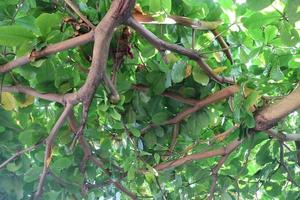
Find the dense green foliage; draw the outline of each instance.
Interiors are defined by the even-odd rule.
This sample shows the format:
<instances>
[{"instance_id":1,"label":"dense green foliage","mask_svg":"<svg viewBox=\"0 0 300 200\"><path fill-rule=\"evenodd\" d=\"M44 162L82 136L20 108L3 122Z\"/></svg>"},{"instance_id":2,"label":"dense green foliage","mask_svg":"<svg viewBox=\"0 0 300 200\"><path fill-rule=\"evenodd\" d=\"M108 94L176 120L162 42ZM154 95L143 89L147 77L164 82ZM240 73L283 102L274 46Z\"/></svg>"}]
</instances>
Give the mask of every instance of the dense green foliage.
<instances>
[{"instance_id":1,"label":"dense green foliage","mask_svg":"<svg viewBox=\"0 0 300 200\"><path fill-rule=\"evenodd\" d=\"M198 67L197 63L181 55L166 51L165 58L147 41L133 31L130 42L133 58L127 57L117 75L117 89L122 99L116 104L109 103L109 95L103 84L98 88L89 112L88 121L83 133L94 153L112 173L110 178L116 180L140 198L147 197L158 199L205 199L209 193L212 181L211 170L221 157L214 157L184 164L178 167L159 172L153 169L156 164L169 160L174 160L186 155L221 148L240 136L244 141L228 158L219 172L215 195L217 199L298 199L300 190L295 183L300 183L299 169L296 158L296 149L293 142L286 143L283 151L278 141L270 139L264 132L256 132L251 129L255 126L253 112L273 102L277 96L286 96L300 81L300 53L299 46L300 0L249 0L245 3L235 3L231 0L155 0L138 1L144 12L155 16L158 21L169 15L184 16L194 19L209 21L224 21L217 29L220 34L228 43L234 60L233 64L227 59L211 32L196 30L195 48L215 72L222 76L234 77L242 91L232 97L210 105L193 114L181 122L176 145L170 156L165 156L171 142L175 125L161 125L142 134L141 130L150 123L159 124L191 106L160 95L165 91L171 91L187 98L201 99L228 86L212 80ZM4 64L19 57L74 36L74 28L63 20L73 11L67 9L63 1L39 0L9 0L0 2L0 64ZM92 200L101 197L108 199L114 197L124 199L128 197L107 181L108 175L88 161L84 173L79 169L84 156L82 150L78 144L72 152L69 148L73 137L69 126L66 122L60 130L54 146L50 170L45 182L43 199L84 199ZM2 107L0 111L0 164L18 151L43 141L47 136L63 109L60 104L17 93L3 93L1 97ZM92 43L61 52L32 62L1 75L2 85L23 85L33 88L41 93L56 93L63 94L76 91L83 85L87 75L84 69L89 69ZM39 144L31 151L19 156L0 170L0 199L30 199L31 194L36 190L40 173L44 164L44 153L45 145ZM161 39L192 49L192 28L176 25L154 25L145 26ZM80 9L94 24L98 24L110 6L110 0L77 0ZM299 113L295 112L276 126L276 130L288 133L295 133L300 131ZM241 126L227 137L210 142L214 136L231 128L237 123ZM111 47L117 50L118 40L124 27L119 27L114 34ZM132 89L134 84L142 84L150 89L146 93ZM73 109L76 116L80 120L82 108L80 104ZM106 74L111 74L113 61L110 57ZM100 188L88 188L88 185L99 184ZM148 169L147 173L141 173L139 169ZM120 166L125 173L121 173L116 166Z\"/></svg>"}]
</instances>

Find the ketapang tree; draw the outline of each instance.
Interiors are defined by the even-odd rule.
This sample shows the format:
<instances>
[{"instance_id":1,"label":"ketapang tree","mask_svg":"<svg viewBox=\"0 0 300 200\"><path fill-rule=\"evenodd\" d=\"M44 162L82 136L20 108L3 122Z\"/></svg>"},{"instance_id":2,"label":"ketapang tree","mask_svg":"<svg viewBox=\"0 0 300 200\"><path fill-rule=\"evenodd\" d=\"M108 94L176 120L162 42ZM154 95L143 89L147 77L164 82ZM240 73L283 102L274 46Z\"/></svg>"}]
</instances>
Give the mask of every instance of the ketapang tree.
<instances>
[{"instance_id":1,"label":"ketapang tree","mask_svg":"<svg viewBox=\"0 0 300 200\"><path fill-rule=\"evenodd\" d=\"M0 2L0 71L1 75L0 144L0 199L10 200L31 199L71 200L88 199L242 199L299 199L300 131L299 109L300 105L300 52L299 48L300 12L300 1L290 0L235 1L231 0L152 0L144 1L124 0L12 0Z\"/></svg>"}]
</instances>

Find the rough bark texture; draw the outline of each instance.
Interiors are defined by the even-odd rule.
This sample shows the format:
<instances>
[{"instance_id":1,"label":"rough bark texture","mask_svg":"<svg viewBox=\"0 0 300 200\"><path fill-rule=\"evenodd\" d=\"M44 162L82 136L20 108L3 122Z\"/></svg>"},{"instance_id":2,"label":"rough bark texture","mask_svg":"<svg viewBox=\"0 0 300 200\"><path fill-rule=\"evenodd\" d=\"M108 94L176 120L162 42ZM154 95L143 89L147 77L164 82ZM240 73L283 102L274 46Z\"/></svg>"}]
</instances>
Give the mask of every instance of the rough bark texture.
<instances>
[{"instance_id":1,"label":"rough bark texture","mask_svg":"<svg viewBox=\"0 0 300 200\"><path fill-rule=\"evenodd\" d=\"M257 114L255 118L256 122L256 126L255 129L258 130L266 130L271 128L276 125L277 122L285 117L292 112L300 108L300 87L298 87L292 92L287 96L276 103L275 103L264 109Z\"/></svg>"}]
</instances>

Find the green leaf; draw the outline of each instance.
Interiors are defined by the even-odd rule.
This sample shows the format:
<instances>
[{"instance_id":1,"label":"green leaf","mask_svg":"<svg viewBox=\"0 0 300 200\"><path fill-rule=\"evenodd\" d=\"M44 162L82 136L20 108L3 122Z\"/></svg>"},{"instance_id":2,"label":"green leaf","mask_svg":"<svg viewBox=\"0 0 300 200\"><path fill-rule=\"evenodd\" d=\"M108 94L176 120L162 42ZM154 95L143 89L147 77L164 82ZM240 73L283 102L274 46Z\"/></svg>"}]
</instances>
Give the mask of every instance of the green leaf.
<instances>
[{"instance_id":1,"label":"green leaf","mask_svg":"<svg viewBox=\"0 0 300 200\"><path fill-rule=\"evenodd\" d=\"M278 67L273 67L271 70L270 75L273 80L278 81L282 80L284 79L284 75L282 71L281 72L280 67L276 66Z\"/></svg>"},{"instance_id":2,"label":"green leaf","mask_svg":"<svg viewBox=\"0 0 300 200\"><path fill-rule=\"evenodd\" d=\"M174 83L178 83L182 81L185 77L185 73L186 63L182 61L177 61L173 66L171 74L172 80Z\"/></svg>"},{"instance_id":3,"label":"green leaf","mask_svg":"<svg viewBox=\"0 0 300 200\"><path fill-rule=\"evenodd\" d=\"M255 121L254 117L252 113L247 111L246 113L245 120L245 125L249 128L254 128L255 126Z\"/></svg>"},{"instance_id":4,"label":"green leaf","mask_svg":"<svg viewBox=\"0 0 300 200\"><path fill-rule=\"evenodd\" d=\"M129 169L127 175L128 180L134 180L135 176L136 169L135 168L133 164Z\"/></svg>"},{"instance_id":5,"label":"green leaf","mask_svg":"<svg viewBox=\"0 0 300 200\"><path fill-rule=\"evenodd\" d=\"M260 165L262 166L271 161L272 161L271 153L269 148L270 144L270 141L266 142L263 146L262 145L256 155L256 162Z\"/></svg>"},{"instance_id":6,"label":"green leaf","mask_svg":"<svg viewBox=\"0 0 300 200\"><path fill-rule=\"evenodd\" d=\"M260 0L259 2L256 0L247 0L247 5L250 9L255 10L260 10L267 7L268 6L272 4L274 0Z\"/></svg>"},{"instance_id":7,"label":"green leaf","mask_svg":"<svg viewBox=\"0 0 300 200\"><path fill-rule=\"evenodd\" d=\"M169 115L168 112L161 112L154 114L152 117L152 122L156 124L159 124L163 122L168 119Z\"/></svg>"},{"instance_id":8,"label":"green leaf","mask_svg":"<svg viewBox=\"0 0 300 200\"><path fill-rule=\"evenodd\" d=\"M300 11L299 9L300 5L300 1L296 0L288 0L287 2L284 10L287 15L289 22L293 24L294 23L300 20Z\"/></svg>"},{"instance_id":9,"label":"green leaf","mask_svg":"<svg viewBox=\"0 0 300 200\"><path fill-rule=\"evenodd\" d=\"M137 129L135 128L130 128L130 132L136 137L140 137L141 136L141 132Z\"/></svg>"},{"instance_id":10,"label":"green leaf","mask_svg":"<svg viewBox=\"0 0 300 200\"><path fill-rule=\"evenodd\" d=\"M300 55L297 55L293 56L293 57L288 63L289 68L297 69L300 65Z\"/></svg>"},{"instance_id":11,"label":"green leaf","mask_svg":"<svg viewBox=\"0 0 300 200\"><path fill-rule=\"evenodd\" d=\"M8 171L13 172L15 172L19 170L22 166L22 162L15 161L15 162L8 163L6 167Z\"/></svg>"},{"instance_id":12,"label":"green leaf","mask_svg":"<svg viewBox=\"0 0 300 200\"><path fill-rule=\"evenodd\" d=\"M113 108L110 112L111 117L116 120L119 121L121 120L121 115L114 109Z\"/></svg>"},{"instance_id":13,"label":"green leaf","mask_svg":"<svg viewBox=\"0 0 300 200\"><path fill-rule=\"evenodd\" d=\"M155 13L161 11L168 13L170 13L172 6L172 1L170 0L149 0L149 2L150 12L154 12Z\"/></svg>"},{"instance_id":14,"label":"green leaf","mask_svg":"<svg viewBox=\"0 0 300 200\"><path fill-rule=\"evenodd\" d=\"M264 32L265 42L266 44L275 38L278 32L278 30L276 26L270 25L266 27Z\"/></svg>"},{"instance_id":15,"label":"green leaf","mask_svg":"<svg viewBox=\"0 0 300 200\"><path fill-rule=\"evenodd\" d=\"M206 86L209 82L209 77L201 70L200 69L198 66L194 66L193 69L192 73L193 75L194 80L204 86Z\"/></svg>"},{"instance_id":16,"label":"green leaf","mask_svg":"<svg viewBox=\"0 0 300 200\"><path fill-rule=\"evenodd\" d=\"M12 25L8 26L0 26L0 45L8 46L10 47L19 46L26 42L29 42L35 38L34 34L26 29L18 25Z\"/></svg>"},{"instance_id":17,"label":"green leaf","mask_svg":"<svg viewBox=\"0 0 300 200\"><path fill-rule=\"evenodd\" d=\"M0 127L0 133L3 133L5 131L5 127L1 126Z\"/></svg>"},{"instance_id":18,"label":"green leaf","mask_svg":"<svg viewBox=\"0 0 300 200\"><path fill-rule=\"evenodd\" d=\"M158 163L160 162L160 155L157 153L155 153L154 156L155 162Z\"/></svg>"},{"instance_id":19,"label":"green leaf","mask_svg":"<svg viewBox=\"0 0 300 200\"><path fill-rule=\"evenodd\" d=\"M299 41L299 35L297 31L289 24L286 22L285 22L281 24L279 32L280 32L280 36L283 45L291 47L296 45Z\"/></svg>"},{"instance_id":20,"label":"green leaf","mask_svg":"<svg viewBox=\"0 0 300 200\"><path fill-rule=\"evenodd\" d=\"M74 160L70 157L61 157L59 158L54 160L51 166L56 169L59 170L65 169L70 167L72 165L73 161Z\"/></svg>"},{"instance_id":21,"label":"green leaf","mask_svg":"<svg viewBox=\"0 0 300 200\"><path fill-rule=\"evenodd\" d=\"M24 175L24 181L28 183L35 181L39 179L39 176L42 171L42 167L34 165L34 166L29 169Z\"/></svg>"},{"instance_id":22,"label":"green leaf","mask_svg":"<svg viewBox=\"0 0 300 200\"><path fill-rule=\"evenodd\" d=\"M148 148L152 148L153 146L157 144L157 139L156 135L151 132L147 133L146 133L144 137L144 139L145 143Z\"/></svg>"},{"instance_id":23,"label":"green leaf","mask_svg":"<svg viewBox=\"0 0 300 200\"><path fill-rule=\"evenodd\" d=\"M37 17L35 22L39 29L42 36L46 37L51 31L53 27L57 26L58 27L60 26L60 22L61 22L59 15L58 15L54 13L51 14L47 13L43 13L38 18Z\"/></svg>"},{"instance_id":24,"label":"green leaf","mask_svg":"<svg viewBox=\"0 0 300 200\"><path fill-rule=\"evenodd\" d=\"M161 138L164 136L164 129L160 126L159 126L155 128L154 131L156 135L157 136Z\"/></svg>"},{"instance_id":25,"label":"green leaf","mask_svg":"<svg viewBox=\"0 0 300 200\"><path fill-rule=\"evenodd\" d=\"M227 9L231 9L232 7L232 5L234 5L232 0L219 0L220 5L225 8Z\"/></svg>"},{"instance_id":26,"label":"green leaf","mask_svg":"<svg viewBox=\"0 0 300 200\"><path fill-rule=\"evenodd\" d=\"M281 15L276 12L266 13L268 14L263 14L259 12L260 13L255 13L248 17L243 17L241 20L244 25L248 30L251 29L256 28L260 28L265 25L267 25L273 22L277 22L281 20L280 19Z\"/></svg>"},{"instance_id":27,"label":"green leaf","mask_svg":"<svg viewBox=\"0 0 300 200\"><path fill-rule=\"evenodd\" d=\"M23 144L25 145L29 145L29 146L34 144L38 142L42 136L38 131L39 130L28 129L26 130L25 130L21 132L20 133L18 137L19 141Z\"/></svg>"}]
</instances>

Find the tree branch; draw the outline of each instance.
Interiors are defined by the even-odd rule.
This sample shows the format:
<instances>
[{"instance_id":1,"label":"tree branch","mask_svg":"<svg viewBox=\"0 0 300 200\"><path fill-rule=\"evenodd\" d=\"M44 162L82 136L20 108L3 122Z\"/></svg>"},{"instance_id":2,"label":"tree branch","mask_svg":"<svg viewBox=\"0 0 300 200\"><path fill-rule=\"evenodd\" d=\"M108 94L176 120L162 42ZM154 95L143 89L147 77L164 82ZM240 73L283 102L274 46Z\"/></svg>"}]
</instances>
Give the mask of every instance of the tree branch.
<instances>
[{"instance_id":1,"label":"tree branch","mask_svg":"<svg viewBox=\"0 0 300 200\"><path fill-rule=\"evenodd\" d=\"M99 160L96 156L92 155L90 147L86 140L85 140L82 135L80 138L79 136L79 142L84 152L84 157L88 157L93 163L96 166L102 169L109 177L109 182L115 185L115 187L126 194L132 199L137 199L137 197L135 194L131 192L127 189L120 183L116 181L111 178L111 174L112 174L109 169L106 168L103 162ZM71 128L74 133L77 132L78 126L74 115L73 112L71 112L68 119Z\"/></svg>"},{"instance_id":2,"label":"tree branch","mask_svg":"<svg viewBox=\"0 0 300 200\"><path fill-rule=\"evenodd\" d=\"M216 38L218 42L222 48L223 51L228 59L231 63L232 64L234 63L230 49L227 44L224 40L222 36L220 35L216 29L212 30L211 31Z\"/></svg>"},{"instance_id":3,"label":"tree branch","mask_svg":"<svg viewBox=\"0 0 300 200\"><path fill-rule=\"evenodd\" d=\"M175 93L170 91L166 91L162 93L159 95L164 96L170 98L183 103L194 106L198 101L198 100L190 98L186 98ZM149 91L149 88L147 86L140 84L131 85L133 86L131 87L135 90L145 92Z\"/></svg>"},{"instance_id":4,"label":"tree branch","mask_svg":"<svg viewBox=\"0 0 300 200\"><path fill-rule=\"evenodd\" d=\"M270 130L265 130L266 133L272 137L280 140L281 141L300 141L300 133L292 134L284 134L280 132L281 133L277 133L275 130L271 129L268 129Z\"/></svg>"},{"instance_id":5,"label":"tree branch","mask_svg":"<svg viewBox=\"0 0 300 200\"><path fill-rule=\"evenodd\" d=\"M192 161L199 160L211 157L218 156L223 156L231 152L237 148L237 147L243 142L237 139L236 139L228 145L226 147L204 152L194 154L183 157L176 160L171 161L159 164L155 166L154 165L154 169L158 171L162 171L168 169L180 166L184 164Z\"/></svg>"},{"instance_id":6,"label":"tree branch","mask_svg":"<svg viewBox=\"0 0 300 200\"><path fill-rule=\"evenodd\" d=\"M41 145L44 142L42 141L34 145L26 148L22 150L17 152L5 161L0 165L0 169L2 169L4 167L10 162L16 158L24 154L33 150L37 147Z\"/></svg>"},{"instance_id":7,"label":"tree branch","mask_svg":"<svg viewBox=\"0 0 300 200\"><path fill-rule=\"evenodd\" d=\"M187 49L181 46L173 44L170 44L160 39L155 35L151 32L145 28L137 21L133 18L131 17L127 20L127 24L140 34L154 46L161 52L167 50L169 50L183 55L197 62L198 64L207 75L211 78L218 82L223 83L227 83L234 84L235 81L233 79L222 77L214 73L212 69L208 66L198 54L198 53L189 49Z\"/></svg>"},{"instance_id":8,"label":"tree branch","mask_svg":"<svg viewBox=\"0 0 300 200\"><path fill-rule=\"evenodd\" d=\"M198 101L194 106L194 107L189 108L179 113L173 118L161 123L160 125L166 125L179 123L181 121L191 114L206 106L224 99L230 96L239 91L239 86L233 85L216 92L213 94L209 96L204 99ZM158 125L154 124L149 124L149 125L142 129L141 132L144 133L149 130L149 129L154 128Z\"/></svg>"},{"instance_id":9,"label":"tree branch","mask_svg":"<svg viewBox=\"0 0 300 200\"><path fill-rule=\"evenodd\" d=\"M73 107L73 105L69 104L67 104L64 110L54 126L51 131L49 135L46 140L46 146L44 160L44 165L43 170L40 176L39 183L37 189L37 190L34 195L34 200L39 199L42 194L43 190L43 186L45 181L46 176L48 172L49 165L51 161L52 151L52 147L55 139L61 126L62 126Z\"/></svg>"},{"instance_id":10,"label":"tree branch","mask_svg":"<svg viewBox=\"0 0 300 200\"><path fill-rule=\"evenodd\" d=\"M259 112L255 117L256 125L255 129L258 130L266 130L271 128L280 120L285 117L292 112L300 108L300 100L299 102L300 96L300 87L299 87L289 94L289 95L282 99Z\"/></svg>"},{"instance_id":11,"label":"tree branch","mask_svg":"<svg viewBox=\"0 0 300 200\"><path fill-rule=\"evenodd\" d=\"M64 0L69 7L84 21L87 25L93 29L95 29L96 26L91 23L87 18L86 16L82 14L77 5L73 2L71 1L73 0Z\"/></svg>"},{"instance_id":12,"label":"tree branch","mask_svg":"<svg viewBox=\"0 0 300 200\"><path fill-rule=\"evenodd\" d=\"M218 162L216 166L212 169L212 180L213 178L212 184L210 190L210 192L207 199L210 200L212 200L214 197L214 195L217 183L218 177L218 173L220 169L225 162L229 156L231 152L221 157L221 158Z\"/></svg>"},{"instance_id":13,"label":"tree branch","mask_svg":"<svg viewBox=\"0 0 300 200\"><path fill-rule=\"evenodd\" d=\"M6 92L21 93L28 95L29 95L40 98L46 100L51 101L58 102L62 104L63 104L63 95L55 94L47 93L49 94L44 94L40 93L29 87L24 86L20 85L17 85L13 86L2 86L2 92Z\"/></svg>"},{"instance_id":14,"label":"tree branch","mask_svg":"<svg viewBox=\"0 0 300 200\"><path fill-rule=\"evenodd\" d=\"M48 46L42 50L38 51L33 51L25 56L19 57L12 61L0 66L0 74L3 73L7 72L15 68L28 63L36 60L43 57L62 51L81 45L85 44L93 40L94 35L94 31L90 31L90 32L80 36L73 38Z\"/></svg>"},{"instance_id":15,"label":"tree branch","mask_svg":"<svg viewBox=\"0 0 300 200\"><path fill-rule=\"evenodd\" d=\"M166 160L168 160L168 159L172 154L175 148L176 142L177 144L177 139L179 132L180 124L178 123L176 124L174 124L172 139L171 143L168 150L165 154L164 156L166 156Z\"/></svg>"}]
</instances>

